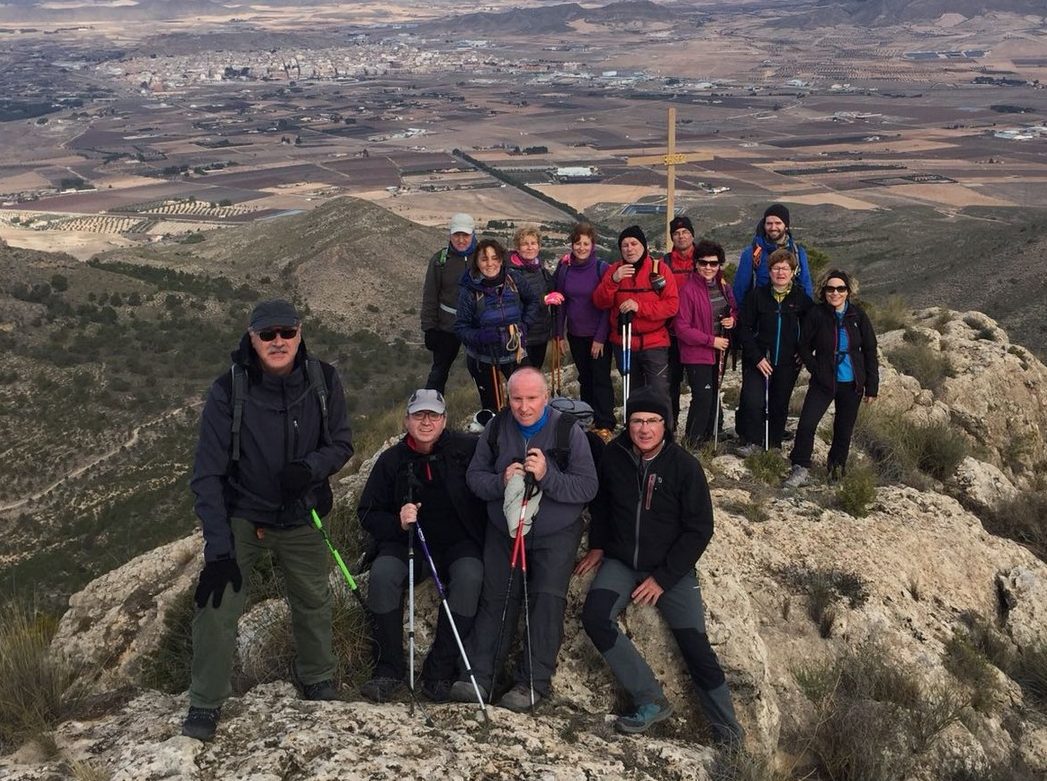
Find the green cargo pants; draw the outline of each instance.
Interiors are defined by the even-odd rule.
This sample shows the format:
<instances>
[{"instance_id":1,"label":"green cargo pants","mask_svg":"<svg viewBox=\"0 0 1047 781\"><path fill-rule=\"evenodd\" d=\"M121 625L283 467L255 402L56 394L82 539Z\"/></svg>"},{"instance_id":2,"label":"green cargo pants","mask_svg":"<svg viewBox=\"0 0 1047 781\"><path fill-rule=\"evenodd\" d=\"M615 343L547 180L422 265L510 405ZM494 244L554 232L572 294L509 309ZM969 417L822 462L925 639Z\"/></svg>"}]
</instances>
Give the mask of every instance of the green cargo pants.
<instances>
[{"instance_id":1,"label":"green cargo pants","mask_svg":"<svg viewBox=\"0 0 1047 781\"><path fill-rule=\"evenodd\" d=\"M193 653L190 704L195 707L218 708L231 693L231 679L238 622L246 603L248 577L262 554L270 550L285 580L297 657L297 676L302 683L309 684L335 678L337 665L332 646L332 600L328 579L330 569L327 550L320 534L311 526L284 528L265 527L262 540L258 538L253 523L236 517L231 522L237 561L245 582L238 594L228 585L217 609L209 599L203 608L196 608L192 629Z\"/></svg>"}]
</instances>

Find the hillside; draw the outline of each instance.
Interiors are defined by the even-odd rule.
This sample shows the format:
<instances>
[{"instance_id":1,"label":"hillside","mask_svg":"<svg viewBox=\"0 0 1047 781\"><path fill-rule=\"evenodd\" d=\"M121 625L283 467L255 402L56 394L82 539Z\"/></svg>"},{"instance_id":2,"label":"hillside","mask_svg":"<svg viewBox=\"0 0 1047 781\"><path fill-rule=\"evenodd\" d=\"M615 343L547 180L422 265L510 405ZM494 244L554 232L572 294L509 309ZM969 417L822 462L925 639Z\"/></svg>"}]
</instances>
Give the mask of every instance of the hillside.
<instances>
[{"instance_id":1,"label":"hillside","mask_svg":"<svg viewBox=\"0 0 1047 781\"><path fill-rule=\"evenodd\" d=\"M264 297L291 296L306 312L305 340L310 349L339 367L345 381L354 427L366 434L369 414L384 411L390 398L404 398L427 370L427 355L418 343L417 311L425 262L442 240L440 232L409 223L366 203L343 198L303 215L207 235L203 241L124 250L81 263L68 256L0 247L0 421L5 460L5 480L0 489L0 522L7 532L0 543L0 564L8 590L32 590L58 598L107 568L190 529L194 523L187 483L200 405L209 383L225 369L254 302Z\"/></svg>"},{"instance_id":2,"label":"hillside","mask_svg":"<svg viewBox=\"0 0 1047 781\"><path fill-rule=\"evenodd\" d=\"M264 587L242 624L236 695L225 708L215 743L204 745L177 735L186 700L188 601L198 569L201 543L198 533L171 543L104 575L73 598L52 647L97 676L90 687L97 693L51 732L57 754L44 758L29 745L0 758L4 777L28 781L71 767L113 779L292 777L316 779L517 778L871 781L1033 781L1047 773L1047 572L1045 535L1021 545L990 521L1001 507L1016 515L1015 486L1040 490L1047 458L1046 368L982 314L935 309L918 313L903 327L884 332L881 398L863 412L850 479L834 489L820 479L797 492L781 492L764 475L774 459L702 454L712 491L717 533L699 565L709 633L732 687L750 754L723 755L710 748L673 638L653 608L630 608L623 625L652 663L678 713L643 738L614 734L606 714L622 708L607 670L577 621L590 576L571 582L566 633L552 698L533 716L493 709L488 726L466 705L427 705L432 725L405 701L377 706L360 700L351 682L364 676L358 609L340 590L338 619L346 683L344 702L302 703L285 680L288 612ZM904 363L905 350L915 347L956 357L952 372L933 383ZM883 446L907 447L917 435L933 443L934 456L903 471ZM419 590L420 646L428 643L437 606L429 582ZM374 459L340 487L345 504L354 502ZM855 503L856 474L874 470L872 494ZM877 420L899 419L893 440L875 439ZM823 460L827 444L817 441L816 460Z\"/></svg>"}]
</instances>

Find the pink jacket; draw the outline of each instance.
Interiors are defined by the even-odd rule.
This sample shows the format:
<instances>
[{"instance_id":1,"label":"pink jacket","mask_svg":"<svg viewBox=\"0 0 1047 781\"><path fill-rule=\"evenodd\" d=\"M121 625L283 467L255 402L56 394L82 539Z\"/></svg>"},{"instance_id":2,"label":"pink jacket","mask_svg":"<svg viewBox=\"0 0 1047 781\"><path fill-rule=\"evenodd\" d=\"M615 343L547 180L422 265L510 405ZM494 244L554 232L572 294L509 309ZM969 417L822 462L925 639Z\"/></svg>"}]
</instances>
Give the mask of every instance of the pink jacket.
<instances>
[{"instance_id":1,"label":"pink jacket","mask_svg":"<svg viewBox=\"0 0 1047 781\"><path fill-rule=\"evenodd\" d=\"M679 346L681 364L692 364L709 365L717 363L717 352L713 347L713 341L716 334L714 327L714 316L705 279L696 273L692 275L683 286L679 295L679 312L674 321L674 328ZM732 290L718 273L716 280L727 303L731 317L737 318L738 312ZM717 324L723 315L715 312Z\"/></svg>"}]
</instances>

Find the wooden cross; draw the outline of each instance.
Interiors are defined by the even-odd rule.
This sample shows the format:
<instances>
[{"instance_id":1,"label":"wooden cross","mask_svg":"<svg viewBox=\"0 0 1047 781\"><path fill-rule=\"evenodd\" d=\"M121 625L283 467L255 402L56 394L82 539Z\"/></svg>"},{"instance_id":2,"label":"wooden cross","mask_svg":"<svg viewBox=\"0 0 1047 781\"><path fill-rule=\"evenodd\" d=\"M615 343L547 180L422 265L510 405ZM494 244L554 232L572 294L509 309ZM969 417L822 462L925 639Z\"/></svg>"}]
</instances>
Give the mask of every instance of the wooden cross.
<instances>
[{"instance_id":1,"label":"wooden cross","mask_svg":"<svg viewBox=\"0 0 1047 781\"><path fill-rule=\"evenodd\" d=\"M672 247L670 225L674 217L675 173L676 166L689 162L712 160L714 155L708 151L685 152L676 152L675 137L676 109L672 105L668 109L668 137L667 150L664 155L649 155L627 158L627 166L650 166L664 165L667 170L666 246L666 252Z\"/></svg>"}]
</instances>

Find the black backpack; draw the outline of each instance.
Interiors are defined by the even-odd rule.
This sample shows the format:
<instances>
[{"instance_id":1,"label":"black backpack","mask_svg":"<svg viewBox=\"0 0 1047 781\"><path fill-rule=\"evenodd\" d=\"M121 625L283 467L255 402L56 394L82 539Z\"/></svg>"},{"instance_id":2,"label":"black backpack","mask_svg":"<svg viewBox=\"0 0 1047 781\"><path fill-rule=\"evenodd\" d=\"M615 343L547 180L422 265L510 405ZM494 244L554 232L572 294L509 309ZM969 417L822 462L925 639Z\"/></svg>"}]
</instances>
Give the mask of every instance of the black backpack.
<instances>
[{"instance_id":1,"label":"black backpack","mask_svg":"<svg viewBox=\"0 0 1047 781\"><path fill-rule=\"evenodd\" d=\"M583 425L575 405L584 405L591 412L591 408L587 404L562 397L556 397L550 401L550 406L561 413L557 421L553 448L546 451L546 455L552 458L561 472L566 474L569 464L571 430L576 426L582 429L588 441L594 464L598 468L605 444L602 439ZM507 408L497 413L488 425L487 441L492 453L493 461L497 462L499 451L498 439L504 420L511 415L511 411Z\"/></svg>"}]
</instances>

